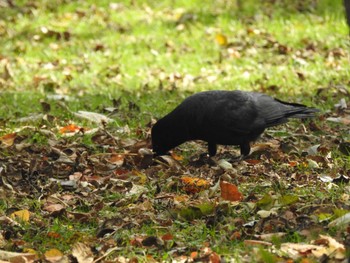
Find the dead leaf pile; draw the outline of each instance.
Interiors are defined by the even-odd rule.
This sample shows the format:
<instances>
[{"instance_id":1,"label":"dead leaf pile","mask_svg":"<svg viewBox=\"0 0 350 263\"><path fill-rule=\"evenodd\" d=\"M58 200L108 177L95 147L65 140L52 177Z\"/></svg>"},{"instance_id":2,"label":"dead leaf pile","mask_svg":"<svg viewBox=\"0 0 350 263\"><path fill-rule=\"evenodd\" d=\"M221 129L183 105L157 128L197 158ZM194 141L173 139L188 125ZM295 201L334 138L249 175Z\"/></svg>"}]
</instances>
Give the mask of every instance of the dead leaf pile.
<instances>
[{"instance_id":1,"label":"dead leaf pile","mask_svg":"<svg viewBox=\"0 0 350 263\"><path fill-rule=\"evenodd\" d=\"M73 249L70 254L77 259L91 261L113 255L118 257L119 251L129 246L139 249L168 251L175 259L208 259L219 262L221 256L211 251L212 244L200 244L196 250L183 249L185 240L176 234L176 225L182 222L194 223L199 222L209 228L215 227L216 231L222 231L229 226L235 226L230 230L221 233L221 242L244 241L247 246L268 246L277 257L298 259L312 257L319 258L324 255L338 259L344 258L344 249L329 237L328 248L318 244L307 245L283 243L280 249L273 249L270 241L277 237L282 239L295 230L307 240L327 227L328 222L346 213L349 198L343 195L336 205L326 206L314 198L307 198L300 189L316 185L315 192L326 195L331 188L338 188L338 182L342 182L350 176L349 172L343 169L334 170L333 143L311 134L315 124L311 121L300 128L291 129L283 136L273 140L263 137L254 147L249 159L239 162L229 161L235 154L233 147L221 147L216 161L206 159L197 152L186 165L180 151L173 151L172 155L153 158L148 137L144 140L122 139L119 132L109 131L103 126L86 133L89 129L70 124L57 130L63 135L60 139L44 130L29 127L0 137L2 151L0 158L2 195L10 204L2 220L3 224L2 237L3 247L16 246L33 250L34 258L41 257L49 261L56 259L65 260L65 253L56 248L53 241L67 242ZM90 241L82 243L76 242L87 235L78 230L71 229L72 235L69 240L64 241L63 234L50 227L50 219L68 220L69 224L93 224L98 226L94 235L86 237ZM27 224L31 224L31 235L39 235L42 227L47 226L46 238L50 241L44 254L40 254L31 243L27 243L23 237ZM30 142L30 129L48 137L50 144L40 145ZM145 235L142 230L149 224L163 230L151 235ZM37 202L39 207L23 204L19 200L24 197ZM93 145L87 145L82 142L84 136L91 136ZM321 122L317 130L325 128L328 122ZM205 145L197 141L199 149L205 151ZM121 234L131 230L136 234L130 236ZM98 254L91 253L100 246ZM23 251L19 256L28 257ZM272 135L276 132L271 130L267 133ZM18 256L10 254L7 259ZM179 148L186 150L187 144ZM341 126L337 132L343 132Z\"/></svg>"}]
</instances>

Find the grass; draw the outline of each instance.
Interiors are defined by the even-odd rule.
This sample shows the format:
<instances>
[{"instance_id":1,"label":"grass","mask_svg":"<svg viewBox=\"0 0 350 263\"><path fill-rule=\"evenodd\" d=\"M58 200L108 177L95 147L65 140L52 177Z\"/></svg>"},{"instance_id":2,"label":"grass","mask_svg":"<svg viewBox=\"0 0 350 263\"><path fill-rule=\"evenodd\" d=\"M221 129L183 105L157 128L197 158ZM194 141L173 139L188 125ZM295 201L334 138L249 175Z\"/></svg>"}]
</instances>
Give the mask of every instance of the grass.
<instances>
[{"instance_id":1,"label":"grass","mask_svg":"<svg viewBox=\"0 0 350 263\"><path fill-rule=\"evenodd\" d=\"M67 139L58 132L61 127L71 123L90 129L100 125L77 117L74 113L80 110L108 114L107 108L115 109L109 116L114 120L106 126L111 133L124 138L136 138L143 140L149 136L149 122L163 116L187 96L197 91L215 89L235 89L261 91L285 100L303 103L320 108L325 118L335 115L334 105L347 95L342 90L349 90L350 80L348 30L343 13L342 0L296 1L224 1L160 1L120 1L116 3L109 1L15 1L15 7L1 7L0 12L0 136L17 131L29 144L44 147L52 142L43 131L49 130L69 146L77 144L89 145L89 153L107 153L108 149L101 148L94 135L80 134ZM241 239L254 236L253 228L242 234L244 238L236 240L231 236L234 231L241 231L240 220L247 222L257 221L256 210L279 206L278 198L289 196L300 198L297 202L279 207L279 215L287 211L297 211L307 204L316 207L312 212L305 208L315 224L319 215L326 212L334 216L339 216L333 208L337 205L346 210L349 205L345 197L349 194L347 186L342 184L329 189L316 176L320 174L347 174L350 158L337 152L337 141L346 141L350 139L346 129L338 123L333 124L321 119L317 121L321 131L315 131L312 144L320 143L332 153L332 167L327 164L317 169L308 166L302 152L311 144L302 138L294 138L300 123L295 123L267 132L273 137L299 147L285 159L274 162L272 158L257 167L237 168L236 180L241 191L253 200L234 206L221 204L215 207L213 228L210 214L189 220L179 217L168 227L155 224L155 219L144 211L146 219L139 217L140 209L156 196L158 189L174 195L183 195L177 184L169 178L179 172L164 170L157 171L157 181L147 181L148 196L125 198L123 190L134 183L129 181L117 186L115 192L104 192L97 194L89 192L77 193L80 201L68 206L67 213L57 217L43 218L42 206L47 200L38 201L29 195L22 199L3 197L8 201L0 200L0 215L10 215L13 208L31 210L35 215L37 222L14 230L9 226L7 250L19 251L23 248L36 248L41 254L53 246L68 254L76 240L99 244L105 252L105 244L95 237L102 219L117 220L110 229L113 233L109 246L118 245L122 250L109 256L121 255L146 261L151 259L169 261L180 255L186 255L207 245L220 255L239 259L250 254ZM169 232L175 235L173 239L158 247L145 248L140 245L130 246L130 242L142 236L161 236ZM300 243L309 239L292 228L285 227L288 235L272 242L277 245L287 241ZM200 146L186 145L180 147L186 167ZM255 262L275 262L277 256L260 247L255 252L258 256ZM160 200L158 204L152 203L155 214L166 221L169 216L169 207ZM97 218L91 221L81 222L72 218L70 212L91 213ZM43 183L46 197L55 192L73 194L65 189ZM13 155L12 149L1 148L0 165L7 165L4 158ZM271 197L260 207L252 208L252 204L263 199L264 195ZM118 221L136 220L135 226L128 228ZM221 46L216 38L219 34L227 38L227 44ZM22 247L15 246L17 238L26 241ZM205 198L199 195L191 197L190 202L194 202ZM45 153L38 157L32 151L33 159L45 160ZM127 127L131 132L119 134L118 129ZM33 114L44 114L40 117L23 119ZM271 170L280 177L277 181L270 175ZM141 176L129 171L134 181ZM26 175L25 164L18 176ZM294 167L287 164L296 160L299 164ZM318 207L323 204L330 205L323 211ZM59 236L47 236L49 232L56 232ZM121 227L122 231L115 231L115 226ZM331 234L340 235L337 229Z\"/></svg>"}]
</instances>

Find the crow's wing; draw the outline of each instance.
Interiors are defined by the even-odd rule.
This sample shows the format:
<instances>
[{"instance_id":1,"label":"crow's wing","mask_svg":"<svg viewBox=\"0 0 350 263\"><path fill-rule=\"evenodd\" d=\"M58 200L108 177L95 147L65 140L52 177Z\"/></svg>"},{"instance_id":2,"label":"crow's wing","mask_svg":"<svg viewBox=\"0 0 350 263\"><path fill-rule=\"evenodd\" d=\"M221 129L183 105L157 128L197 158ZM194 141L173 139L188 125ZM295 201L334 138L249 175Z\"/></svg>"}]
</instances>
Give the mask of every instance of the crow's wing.
<instances>
[{"instance_id":1,"label":"crow's wing","mask_svg":"<svg viewBox=\"0 0 350 263\"><path fill-rule=\"evenodd\" d=\"M212 99L207 101L206 113L203 121L209 125L219 130L229 131L238 135L245 135L250 133L255 130L259 130L264 127L264 120L259 115L255 102L250 95L250 93L238 91L232 91L228 92L222 92L213 97Z\"/></svg>"},{"instance_id":2,"label":"crow's wing","mask_svg":"<svg viewBox=\"0 0 350 263\"><path fill-rule=\"evenodd\" d=\"M189 97L180 105L179 109L188 120L188 125L198 129L218 130L227 131L240 135L244 135L261 131L267 128L288 122L288 118L302 118L313 117L318 110L313 108L309 108L303 105L294 103L287 103L273 98L264 94L255 92L233 91L223 91L218 90L214 91L201 92Z\"/></svg>"},{"instance_id":3,"label":"crow's wing","mask_svg":"<svg viewBox=\"0 0 350 263\"><path fill-rule=\"evenodd\" d=\"M217 127L217 129L225 129L238 134L242 134L242 135L263 130L266 128L282 124L288 122L288 118L306 118L313 117L319 110L314 108L310 108L300 104L283 102L261 93L236 91L220 92L209 94L213 98L206 100L205 108L206 116L204 123Z\"/></svg>"}]
</instances>

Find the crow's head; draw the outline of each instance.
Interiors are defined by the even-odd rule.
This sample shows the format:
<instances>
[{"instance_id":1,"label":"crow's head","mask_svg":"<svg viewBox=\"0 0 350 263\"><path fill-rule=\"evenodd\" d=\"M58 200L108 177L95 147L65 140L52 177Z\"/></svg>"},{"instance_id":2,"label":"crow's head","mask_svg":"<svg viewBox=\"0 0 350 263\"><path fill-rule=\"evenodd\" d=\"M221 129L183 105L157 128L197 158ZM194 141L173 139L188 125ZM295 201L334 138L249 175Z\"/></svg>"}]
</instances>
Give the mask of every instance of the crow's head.
<instances>
[{"instance_id":1,"label":"crow's head","mask_svg":"<svg viewBox=\"0 0 350 263\"><path fill-rule=\"evenodd\" d=\"M161 122L158 121L152 128L151 132L152 144L152 148L155 155L165 155L172 148L171 141L171 136L168 131L167 127Z\"/></svg>"},{"instance_id":2,"label":"crow's head","mask_svg":"<svg viewBox=\"0 0 350 263\"><path fill-rule=\"evenodd\" d=\"M184 131L185 130L182 124L179 120L166 116L158 121L152 128L151 134L152 140L152 148L155 155L164 155L168 153L168 151L186 141L188 136Z\"/></svg>"}]
</instances>

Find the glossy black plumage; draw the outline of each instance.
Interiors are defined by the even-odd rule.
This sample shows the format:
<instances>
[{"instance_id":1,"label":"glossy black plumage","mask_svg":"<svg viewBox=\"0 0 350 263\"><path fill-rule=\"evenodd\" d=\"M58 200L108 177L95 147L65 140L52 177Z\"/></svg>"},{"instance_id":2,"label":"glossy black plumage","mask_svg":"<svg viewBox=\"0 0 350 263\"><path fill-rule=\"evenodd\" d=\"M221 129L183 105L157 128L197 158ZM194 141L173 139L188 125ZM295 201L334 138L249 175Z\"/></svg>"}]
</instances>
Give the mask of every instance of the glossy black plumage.
<instances>
[{"instance_id":1,"label":"glossy black plumage","mask_svg":"<svg viewBox=\"0 0 350 263\"><path fill-rule=\"evenodd\" d=\"M189 140L202 140L208 142L208 151L210 156L214 156L217 151L217 144L226 145L239 145L242 157L248 155L250 151L250 142L255 141L263 132L266 128L282 124L287 122L289 118L307 118L312 117L320 110L308 107L304 105L284 102L261 93L240 91L226 91L218 90L216 91L208 91L197 93L187 98L169 114L159 120L152 128L152 145L154 153L158 155L166 154L169 150Z\"/></svg>"}]
</instances>

